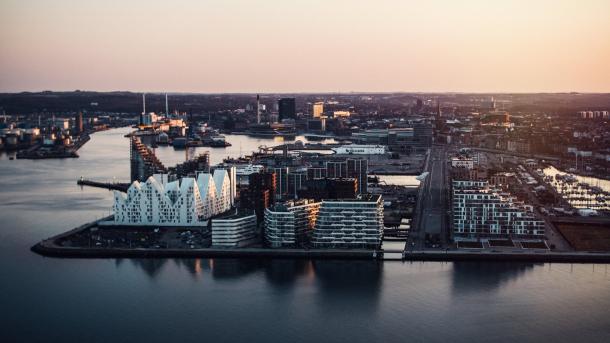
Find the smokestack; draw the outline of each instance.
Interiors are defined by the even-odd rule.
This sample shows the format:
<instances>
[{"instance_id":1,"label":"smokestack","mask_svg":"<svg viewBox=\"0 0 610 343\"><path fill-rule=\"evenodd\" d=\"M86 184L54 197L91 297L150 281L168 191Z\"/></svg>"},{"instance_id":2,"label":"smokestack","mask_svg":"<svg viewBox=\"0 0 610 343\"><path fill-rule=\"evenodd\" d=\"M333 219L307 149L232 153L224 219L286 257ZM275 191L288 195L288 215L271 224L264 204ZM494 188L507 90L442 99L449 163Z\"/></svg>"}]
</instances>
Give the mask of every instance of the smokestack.
<instances>
[{"instance_id":1,"label":"smokestack","mask_svg":"<svg viewBox=\"0 0 610 343\"><path fill-rule=\"evenodd\" d=\"M165 96L165 100L166 114L165 112L167 118L168 115L169 117L168 104L168 95L166 92Z\"/></svg>"},{"instance_id":2,"label":"smokestack","mask_svg":"<svg viewBox=\"0 0 610 343\"><path fill-rule=\"evenodd\" d=\"M145 93L142 94L143 104L143 108L142 112L140 116L139 124L140 126L143 125L144 117L144 116L146 113L146 106Z\"/></svg>"},{"instance_id":3,"label":"smokestack","mask_svg":"<svg viewBox=\"0 0 610 343\"><path fill-rule=\"evenodd\" d=\"M260 99L258 93L257 96L256 108L257 118L257 124L260 124L261 120L260 115Z\"/></svg>"}]
</instances>

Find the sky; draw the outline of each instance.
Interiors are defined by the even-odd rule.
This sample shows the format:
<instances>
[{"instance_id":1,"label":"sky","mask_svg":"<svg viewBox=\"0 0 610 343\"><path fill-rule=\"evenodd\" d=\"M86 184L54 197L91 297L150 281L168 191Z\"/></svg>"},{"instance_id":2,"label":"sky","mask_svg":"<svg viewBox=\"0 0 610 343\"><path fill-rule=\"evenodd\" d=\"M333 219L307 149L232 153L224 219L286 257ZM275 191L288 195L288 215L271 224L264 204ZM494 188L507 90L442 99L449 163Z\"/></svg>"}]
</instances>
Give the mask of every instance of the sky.
<instances>
[{"instance_id":1,"label":"sky","mask_svg":"<svg viewBox=\"0 0 610 343\"><path fill-rule=\"evenodd\" d=\"M138 91L219 93L224 92L396 92L610 92L610 0L450 0L392 1L292 0L288 1L218 0L0 0L0 92L53 90Z\"/></svg>"}]
</instances>

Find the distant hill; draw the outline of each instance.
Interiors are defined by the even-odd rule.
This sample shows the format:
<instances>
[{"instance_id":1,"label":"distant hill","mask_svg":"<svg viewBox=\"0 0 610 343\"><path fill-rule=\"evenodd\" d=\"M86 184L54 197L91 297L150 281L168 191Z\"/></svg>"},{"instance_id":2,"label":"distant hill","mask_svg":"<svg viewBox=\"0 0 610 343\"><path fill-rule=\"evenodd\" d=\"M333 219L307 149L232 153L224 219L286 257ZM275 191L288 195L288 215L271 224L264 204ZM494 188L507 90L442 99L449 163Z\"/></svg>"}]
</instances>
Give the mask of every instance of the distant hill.
<instances>
[{"instance_id":1,"label":"distant hill","mask_svg":"<svg viewBox=\"0 0 610 343\"><path fill-rule=\"evenodd\" d=\"M511 111L545 111L551 113L572 113L579 110L610 109L610 94L580 93L482 94L464 93L379 93L261 94L261 100L270 110L277 99L283 96L292 96L297 98L297 110L308 113L309 103L322 99L328 100L332 99L347 106L352 106L360 110L390 113L411 105L418 99L427 100L433 107L437 100L444 106L471 108L481 105L483 99L495 98L498 106ZM0 110L4 110L7 114L26 114L44 112L62 113L82 110L89 112L139 113L142 109L142 94L127 91L105 92L80 91L62 92L44 91L40 92L0 93ZM246 105L255 103L256 94L216 94L170 93L169 98L170 111L201 113L230 110L247 107ZM160 93L147 93L147 111L165 112L165 95Z\"/></svg>"}]
</instances>

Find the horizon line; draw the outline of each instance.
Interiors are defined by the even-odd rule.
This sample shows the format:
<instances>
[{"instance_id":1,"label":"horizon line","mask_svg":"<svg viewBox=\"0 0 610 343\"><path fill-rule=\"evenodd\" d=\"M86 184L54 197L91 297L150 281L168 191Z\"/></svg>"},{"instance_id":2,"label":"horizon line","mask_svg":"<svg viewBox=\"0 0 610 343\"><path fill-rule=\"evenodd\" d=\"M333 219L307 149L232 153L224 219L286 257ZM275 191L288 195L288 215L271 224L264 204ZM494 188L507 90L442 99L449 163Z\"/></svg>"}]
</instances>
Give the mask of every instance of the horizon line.
<instances>
[{"instance_id":1,"label":"horizon line","mask_svg":"<svg viewBox=\"0 0 610 343\"><path fill-rule=\"evenodd\" d=\"M74 93L78 92L89 93L126 93L143 94L205 95L238 94L236 95L265 94L298 94L302 95L313 94L464 94L478 94L482 95L489 94L502 94L506 95L519 94L521 95L530 94L610 94L610 91L579 91L575 90L567 91L411 91L403 90L371 91L355 90L347 91L262 91L258 92L252 91L228 91L208 92L186 91L132 90L90 90L84 89L62 90L54 90L47 89L43 90L32 90L8 91L0 90L0 94L46 93Z\"/></svg>"}]
</instances>

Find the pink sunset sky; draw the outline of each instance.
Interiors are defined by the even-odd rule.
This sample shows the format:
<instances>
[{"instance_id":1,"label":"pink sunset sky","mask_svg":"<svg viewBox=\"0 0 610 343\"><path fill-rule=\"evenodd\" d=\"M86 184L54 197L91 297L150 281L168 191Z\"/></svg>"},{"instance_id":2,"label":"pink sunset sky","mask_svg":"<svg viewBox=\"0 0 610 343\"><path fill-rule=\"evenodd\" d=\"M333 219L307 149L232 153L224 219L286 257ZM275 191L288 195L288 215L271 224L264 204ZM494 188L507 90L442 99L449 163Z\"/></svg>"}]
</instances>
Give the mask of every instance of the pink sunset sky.
<instances>
[{"instance_id":1,"label":"pink sunset sky","mask_svg":"<svg viewBox=\"0 0 610 343\"><path fill-rule=\"evenodd\" d=\"M259 1L153 0L0 0L0 92L54 90L118 90L186 92L332 92L336 91L507 92L556 92L561 91L610 92L610 0L449 1L344 1L322 0Z\"/></svg>"}]
</instances>

